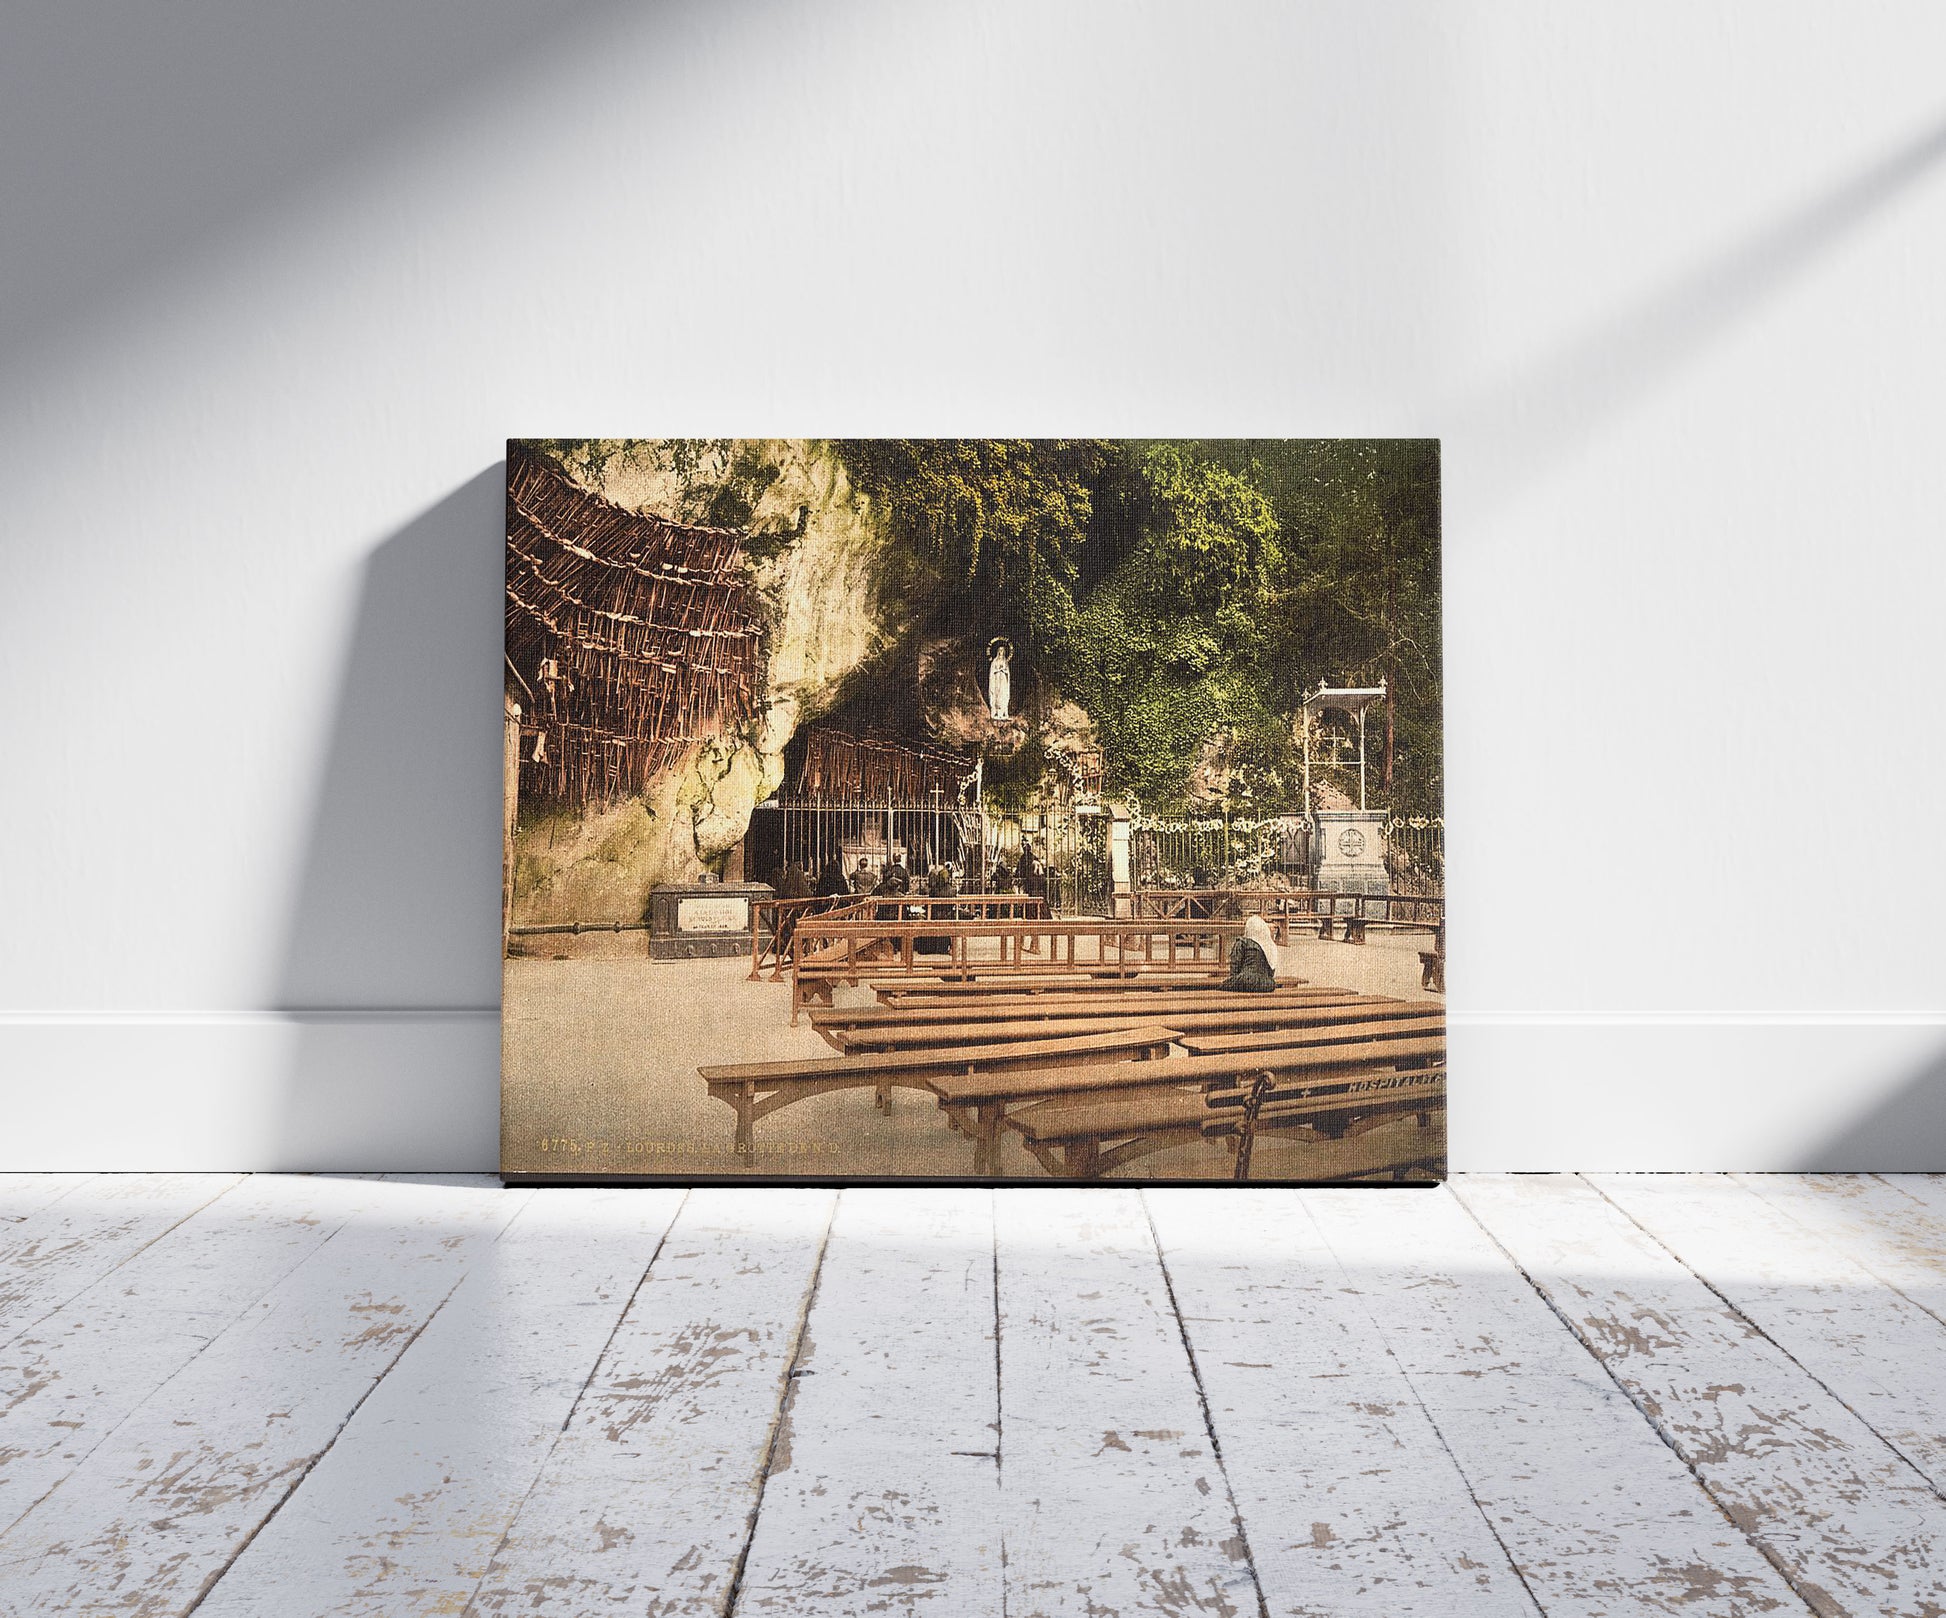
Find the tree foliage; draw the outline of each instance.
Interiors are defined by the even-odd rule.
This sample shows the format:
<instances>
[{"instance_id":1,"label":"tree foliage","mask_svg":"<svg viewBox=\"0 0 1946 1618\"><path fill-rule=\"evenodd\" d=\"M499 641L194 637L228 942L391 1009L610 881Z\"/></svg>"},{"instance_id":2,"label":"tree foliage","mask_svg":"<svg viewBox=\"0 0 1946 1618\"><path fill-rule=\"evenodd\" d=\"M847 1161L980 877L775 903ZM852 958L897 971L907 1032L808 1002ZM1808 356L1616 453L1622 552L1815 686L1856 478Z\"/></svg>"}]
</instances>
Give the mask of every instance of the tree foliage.
<instances>
[{"instance_id":1,"label":"tree foliage","mask_svg":"<svg viewBox=\"0 0 1946 1618\"><path fill-rule=\"evenodd\" d=\"M1063 683L1093 716L1103 741L1110 783L1152 804L1177 800L1208 743L1248 737L1259 743L1279 733L1261 666L1263 613L1279 569L1279 532L1274 510L1249 479L1171 444L1148 446L1132 456L1135 472L1120 507L1124 556L1084 598L1058 664Z\"/></svg>"},{"instance_id":2,"label":"tree foliage","mask_svg":"<svg viewBox=\"0 0 1946 1618\"><path fill-rule=\"evenodd\" d=\"M1148 522L1136 555L1155 600L1178 610L1213 613L1232 607L1256 608L1278 563L1278 522L1270 502L1249 479L1173 444L1152 446L1139 456Z\"/></svg>"},{"instance_id":3,"label":"tree foliage","mask_svg":"<svg viewBox=\"0 0 1946 1618\"><path fill-rule=\"evenodd\" d=\"M1010 634L1030 663L1091 712L1102 737L1110 785L1159 808L1181 803L1198 763L1216 754L1231 782L1249 785L1256 808L1297 808L1298 709L1315 685L1388 683L1376 756L1383 802L1400 812L1437 812L1441 793L1438 444L1425 441L860 440L834 444L858 487L882 505L911 576L906 582L934 628L966 636Z\"/></svg>"},{"instance_id":4,"label":"tree foliage","mask_svg":"<svg viewBox=\"0 0 1946 1618\"><path fill-rule=\"evenodd\" d=\"M1116 452L1113 443L1095 440L890 440L839 440L834 445L858 488L885 507L890 527L919 566L908 583L930 598L933 615L943 628L1011 635L1031 654L1044 655L1062 643L1071 629L1096 487Z\"/></svg>"}]
</instances>

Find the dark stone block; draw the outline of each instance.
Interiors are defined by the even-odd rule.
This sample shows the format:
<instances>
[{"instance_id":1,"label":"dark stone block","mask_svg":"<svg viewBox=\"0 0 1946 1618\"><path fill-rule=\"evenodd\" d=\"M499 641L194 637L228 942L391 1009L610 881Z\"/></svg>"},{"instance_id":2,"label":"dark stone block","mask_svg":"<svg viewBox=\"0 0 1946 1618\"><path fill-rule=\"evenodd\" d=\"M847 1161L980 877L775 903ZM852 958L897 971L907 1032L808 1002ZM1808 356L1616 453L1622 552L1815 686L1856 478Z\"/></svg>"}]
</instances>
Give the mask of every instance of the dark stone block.
<instances>
[{"instance_id":1,"label":"dark stone block","mask_svg":"<svg viewBox=\"0 0 1946 1618\"><path fill-rule=\"evenodd\" d=\"M774 889L762 883L659 884L651 893L650 948L651 958L674 959L735 956L750 948L750 906L758 900L773 897Z\"/></svg>"}]
</instances>

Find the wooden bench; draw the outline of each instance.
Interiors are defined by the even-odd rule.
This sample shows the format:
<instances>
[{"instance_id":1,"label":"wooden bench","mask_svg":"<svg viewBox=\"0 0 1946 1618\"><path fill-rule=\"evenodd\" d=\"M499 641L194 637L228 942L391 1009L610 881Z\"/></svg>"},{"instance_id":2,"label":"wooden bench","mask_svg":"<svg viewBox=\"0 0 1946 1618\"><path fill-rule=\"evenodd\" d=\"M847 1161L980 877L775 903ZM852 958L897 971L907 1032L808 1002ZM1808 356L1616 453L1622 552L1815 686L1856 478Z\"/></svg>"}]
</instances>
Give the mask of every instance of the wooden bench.
<instances>
[{"instance_id":1,"label":"wooden bench","mask_svg":"<svg viewBox=\"0 0 1946 1618\"><path fill-rule=\"evenodd\" d=\"M1212 963L1147 966L1138 956L1127 961L1065 963L1031 962L1011 963L973 962L964 966L917 964L899 968L895 976L870 979L871 987L903 987L923 990L952 989L1003 991L1011 983L1043 981L1084 985L1132 980L1167 981L1177 977L1193 982L1225 974Z\"/></svg>"},{"instance_id":2,"label":"wooden bench","mask_svg":"<svg viewBox=\"0 0 1946 1618\"><path fill-rule=\"evenodd\" d=\"M1236 1148L1235 1180L1248 1180L1254 1146L1260 1134L1302 1134L1314 1141L1336 1141L1377 1129L1401 1115L1411 1114L1421 1130L1431 1130L1434 1114L1444 1112L1447 1076L1443 1066L1392 1072L1361 1070L1345 1082L1321 1085L1260 1073L1248 1088L1211 1092L1205 1099L1213 1114L1203 1125L1204 1136L1228 1136ZM1402 1171L1408 1164L1393 1164Z\"/></svg>"},{"instance_id":3,"label":"wooden bench","mask_svg":"<svg viewBox=\"0 0 1946 1618\"><path fill-rule=\"evenodd\" d=\"M1443 931L1444 899L1430 895L1362 894L1320 889L1145 889L1133 895L1136 916L1186 920L1229 920L1251 915L1261 915L1271 926L1279 944L1288 943L1296 927L1314 925L1320 939L1333 939L1333 922L1357 922L1347 933L1347 942L1364 942L1366 927L1397 928ZM1349 915L1340 906L1356 906Z\"/></svg>"},{"instance_id":4,"label":"wooden bench","mask_svg":"<svg viewBox=\"0 0 1946 1618\"><path fill-rule=\"evenodd\" d=\"M1263 993L1226 990L1219 982L1163 987L1041 991L1033 994L968 996L921 993L895 995L870 1008L832 1008L813 1011L813 1019L837 1020L858 1009L914 1015L944 1013L970 1017L1041 1006L1085 1013L1096 1007L1122 1009L1131 1006L1177 1006L1198 1009L1255 1003L1278 1006L1339 1001L1359 991L1292 985Z\"/></svg>"},{"instance_id":5,"label":"wooden bench","mask_svg":"<svg viewBox=\"0 0 1946 1618\"><path fill-rule=\"evenodd\" d=\"M1122 1164L1206 1135L1234 1134L1243 1126L1241 1109L1212 1115L1211 1098L1197 1090L1153 1089L1031 1108L1010 1114L1005 1122L1023 1136L1028 1148L1050 1173L1071 1178L1095 1178ZM1444 1106L1444 1068L1421 1083L1358 1091L1339 1084L1305 1095L1287 1095L1258 1114L1257 1127L1308 1128L1336 1132L1326 1138L1340 1138L1361 1120L1408 1113L1423 1114ZM1383 1071L1366 1062L1352 1073ZM1179 1064L1155 1063L1158 1070Z\"/></svg>"},{"instance_id":6,"label":"wooden bench","mask_svg":"<svg viewBox=\"0 0 1946 1618\"><path fill-rule=\"evenodd\" d=\"M1445 1029L1444 1015L1436 1008L1428 1015L1387 1020L1379 1019L1350 1022L1335 1020L1307 1029L1204 1033L1186 1030L1178 1041L1190 1055L1238 1053L1329 1044L1354 1036L1374 1043L1442 1035Z\"/></svg>"},{"instance_id":7,"label":"wooden bench","mask_svg":"<svg viewBox=\"0 0 1946 1618\"><path fill-rule=\"evenodd\" d=\"M1047 994L985 997L973 1000L956 997L924 998L855 1006L812 1008L812 1025L824 1028L958 1021L1015 1017L1052 1018L1099 1015L1118 1015L1162 1009L1179 1010L1187 1014L1216 1011L1261 1012L1348 1006L1407 1005L1426 1015L1435 1008L1428 1000L1405 1000L1348 989L1297 987L1259 994L1214 989L1086 994Z\"/></svg>"},{"instance_id":8,"label":"wooden bench","mask_svg":"<svg viewBox=\"0 0 1946 1618\"><path fill-rule=\"evenodd\" d=\"M799 1100L844 1089L872 1088L881 1111L889 1109L889 1090L896 1085L930 1090L932 1080L942 1075L1009 1070L1020 1067L1148 1060L1166 1055L1176 1031L1154 1024L1140 1024L1053 1040L962 1048L755 1063L709 1065L698 1068L710 1096L731 1106L736 1115L736 1151L749 1162L754 1146L754 1121Z\"/></svg>"},{"instance_id":9,"label":"wooden bench","mask_svg":"<svg viewBox=\"0 0 1946 1618\"><path fill-rule=\"evenodd\" d=\"M1425 1112L1444 1103L1446 1076L1444 1064L1394 1070L1376 1062L1330 1075L1327 1083L1304 1075L1258 1075L1261 1085L1209 1090L1204 1099L1210 1112L1201 1131L1208 1136L1234 1133L1248 1113L1253 1099L1258 1104L1257 1127L1261 1129L1301 1127L1315 1131L1320 1138L1335 1139L1368 1126L1357 1121L1380 1111ZM1319 1104L1341 1102L1342 1110L1320 1122Z\"/></svg>"},{"instance_id":10,"label":"wooden bench","mask_svg":"<svg viewBox=\"0 0 1946 1618\"><path fill-rule=\"evenodd\" d=\"M1229 920L1255 915L1267 921L1278 944L1288 944L1297 926L1316 924L1319 938L1332 938L1330 925L1340 903L1360 901L1361 896L1336 890L1302 889L1146 889L1133 896L1136 915L1164 918ZM1384 897L1372 897L1371 903L1388 904Z\"/></svg>"},{"instance_id":11,"label":"wooden bench","mask_svg":"<svg viewBox=\"0 0 1946 1618\"><path fill-rule=\"evenodd\" d=\"M1141 992L1221 986L1226 973L1203 971L1192 974L1157 971L1149 974L1133 967L1092 968L1081 973L1044 976L1009 974L963 979L953 976L915 982L908 978L871 981L868 986L881 1002L887 1004L960 1001L970 1003L990 998L1039 994ZM1304 980L1292 978L1279 980L1298 987Z\"/></svg>"},{"instance_id":12,"label":"wooden bench","mask_svg":"<svg viewBox=\"0 0 1946 1618\"><path fill-rule=\"evenodd\" d=\"M920 937L945 938L950 956L944 970L962 972L972 966L990 974L1011 969L1051 975L1087 968L1145 966L1220 968L1226 958L1230 940L1242 930L1239 922L1214 922L1188 927L1146 921L1062 919L979 921L828 920L810 916L799 923L792 967L792 1023L804 1004L815 1001L831 1004L837 983L855 983L868 973L939 973L936 963L914 954ZM991 945L999 959L975 959L974 949Z\"/></svg>"},{"instance_id":13,"label":"wooden bench","mask_svg":"<svg viewBox=\"0 0 1946 1618\"><path fill-rule=\"evenodd\" d=\"M1174 1023L1176 1016L1194 1019L1189 1026L1204 1032L1222 1028L1246 1029L1285 1025L1262 1019L1342 1007L1407 1003L1379 1001L1338 990L1328 997L1294 992L1290 995L1200 995L1191 1000L1182 997L1134 996L1079 998L1048 995L966 1005L920 1006L892 1005L813 1009L812 1024L821 1037L838 1049L852 1049L852 1036L863 1030L897 1029L914 1030L949 1025L980 1043L982 1023L1053 1022L1109 1017Z\"/></svg>"},{"instance_id":14,"label":"wooden bench","mask_svg":"<svg viewBox=\"0 0 1946 1618\"><path fill-rule=\"evenodd\" d=\"M1445 993L1444 972L1446 958L1443 946L1431 951L1419 951L1422 975L1421 982L1422 988L1441 994Z\"/></svg>"},{"instance_id":15,"label":"wooden bench","mask_svg":"<svg viewBox=\"0 0 1946 1618\"><path fill-rule=\"evenodd\" d=\"M748 976L753 982L762 978L764 965L770 965L770 981L780 981L788 964L796 926L807 916L824 916L831 919L848 919L871 914L868 902L848 896L823 896L794 899L756 899L750 904L751 964Z\"/></svg>"},{"instance_id":16,"label":"wooden bench","mask_svg":"<svg viewBox=\"0 0 1946 1618\"><path fill-rule=\"evenodd\" d=\"M1118 1012L1131 1007L1179 1006L1190 1009L1273 1007L1333 1003L1371 997L1356 990L1295 985L1261 993L1223 990L1219 987L1057 992L1010 996L1000 995L971 999L960 996L925 996L862 1006L816 1008L810 1013L815 1024L945 1020L1023 1010L1036 1015L1089 1015L1104 1007Z\"/></svg>"},{"instance_id":17,"label":"wooden bench","mask_svg":"<svg viewBox=\"0 0 1946 1618\"><path fill-rule=\"evenodd\" d=\"M898 1024L834 1030L818 1030L834 1048L847 1053L960 1048L976 1048L995 1043L1047 1042L1090 1034L1120 1032L1157 1021L1152 1017L1107 1016L1052 1020L1025 1019L967 1024L937 1023L908 1028Z\"/></svg>"},{"instance_id":18,"label":"wooden bench","mask_svg":"<svg viewBox=\"0 0 1946 1618\"><path fill-rule=\"evenodd\" d=\"M1263 1112L1250 1124L1238 1124L1239 1112L1215 1113L1203 1126L1204 1137L1228 1139L1234 1151L1233 1180L1250 1180L1255 1144L1265 1135L1279 1135L1288 1141L1329 1148L1328 1172L1320 1174L1287 1173L1280 1178L1335 1182L1381 1177L1400 1180L1415 1172L1443 1170L1446 1155L1443 1072L1438 1083L1417 1097L1395 1090L1382 1102L1366 1107L1332 1108L1330 1096ZM1408 1132L1400 1139L1398 1125L1408 1123Z\"/></svg>"},{"instance_id":19,"label":"wooden bench","mask_svg":"<svg viewBox=\"0 0 1946 1618\"><path fill-rule=\"evenodd\" d=\"M1067 1168L1066 1138L1037 1134L1044 1112L1060 1117L1072 1109L1094 1106L1168 1104L1180 1112L1184 1095L1192 1100L1196 1133L1206 1115L1203 1091L1230 1092L1269 1070L1285 1089L1302 1085L1340 1086L1361 1075L1384 1075L1409 1064L1444 1063L1444 1036L1388 1043L1381 1054L1355 1035L1353 1041L1280 1051L1236 1053L1142 1062L1110 1062L1078 1067L1053 1063L1024 1065L1006 1070L940 1074L927 1082L943 1106L976 1141L992 1141L1002 1125L1019 1129L1039 1160L1053 1173L1090 1172L1102 1145L1075 1147L1077 1169ZM1103 1168L1173 1143L1172 1139L1139 1148L1127 1143ZM1188 1123L1157 1125L1157 1130L1189 1129ZM1079 1143L1087 1135L1085 1130L1071 1137Z\"/></svg>"},{"instance_id":20,"label":"wooden bench","mask_svg":"<svg viewBox=\"0 0 1946 1618\"><path fill-rule=\"evenodd\" d=\"M1093 1016L1046 1016L1032 1006L1002 1019L988 1020L817 1024L819 1034L835 1048L844 1051L980 1044L1003 1038L1052 1037L1086 1027L1098 1030L1139 1020L1160 1021L1189 1035L1231 1034L1366 1024L1426 1015L1426 1002L1380 1001L1348 1001L1339 1003L1199 1012L1170 1011L1166 1013L1104 1010Z\"/></svg>"},{"instance_id":21,"label":"wooden bench","mask_svg":"<svg viewBox=\"0 0 1946 1618\"><path fill-rule=\"evenodd\" d=\"M1406 1115L1399 1111L1371 1118L1369 1130L1349 1133L1326 1143L1330 1148L1321 1173L1285 1173L1280 1180L1335 1184L1376 1179L1404 1180L1416 1173L1436 1175L1443 1170L1447 1159L1443 1107L1434 1107L1426 1122L1416 1124L1401 1139L1396 1127ZM1235 1179L1250 1179L1250 1163L1239 1150ZM1240 1143L1241 1136L1228 1137Z\"/></svg>"}]
</instances>

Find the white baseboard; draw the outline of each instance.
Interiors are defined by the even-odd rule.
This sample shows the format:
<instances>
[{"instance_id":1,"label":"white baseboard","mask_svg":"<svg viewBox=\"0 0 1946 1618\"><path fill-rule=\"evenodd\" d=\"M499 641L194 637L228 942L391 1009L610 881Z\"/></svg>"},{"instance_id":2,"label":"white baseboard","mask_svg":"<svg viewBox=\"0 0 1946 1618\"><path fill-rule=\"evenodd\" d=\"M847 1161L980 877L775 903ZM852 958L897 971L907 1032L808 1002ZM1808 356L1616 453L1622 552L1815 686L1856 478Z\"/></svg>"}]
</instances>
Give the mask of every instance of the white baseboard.
<instances>
[{"instance_id":1,"label":"white baseboard","mask_svg":"<svg viewBox=\"0 0 1946 1618\"><path fill-rule=\"evenodd\" d=\"M406 1012L0 1013L0 1170L354 1170L492 1171L497 1161L498 1016L494 1009ZM1451 1146L1455 1170L1814 1170L1946 1171L1946 1019L1932 1014L1590 1015L1455 1013L1452 1029Z\"/></svg>"},{"instance_id":2,"label":"white baseboard","mask_svg":"<svg viewBox=\"0 0 1946 1618\"><path fill-rule=\"evenodd\" d=\"M1929 1013L1879 1015L1842 1013L1586 1016L1456 1013L1451 1022L1450 1151L1458 1171L1946 1171L1946 1020Z\"/></svg>"},{"instance_id":3,"label":"white baseboard","mask_svg":"<svg viewBox=\"0 0 1946 1618\"><path fill-rule=\"evenodd\" d=\"M362 1170L485 1171L498 1163L499 1011L491 1009L411 1012L11 1014L0 1016L0 1168L15 1170Z\"/></svg>"}]
</instances>

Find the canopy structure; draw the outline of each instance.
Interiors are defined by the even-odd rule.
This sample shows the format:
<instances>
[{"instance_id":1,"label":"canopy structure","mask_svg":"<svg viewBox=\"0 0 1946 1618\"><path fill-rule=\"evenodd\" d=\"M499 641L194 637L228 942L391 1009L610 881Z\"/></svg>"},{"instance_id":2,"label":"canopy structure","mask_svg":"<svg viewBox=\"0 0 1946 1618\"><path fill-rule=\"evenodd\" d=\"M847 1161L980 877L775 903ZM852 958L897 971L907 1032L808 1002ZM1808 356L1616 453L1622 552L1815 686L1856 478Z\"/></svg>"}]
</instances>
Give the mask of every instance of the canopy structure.
<instances>
[{"instance_id":1,"label":"canopy structure","mask_svg":"<svg viewBox=\"0 0 1946 1618\"><path fill-rule=\"evenodd\" d=\"M1366 710L1375 702L1383 702L1387 694L1387 685L1382 679L1376 687L1334 688L1322 684L1303 700L1304 805L1307 816L1311 811L1311 736L1314 723L1327 710L1355 715L1357 721L1359 754L1359 808L1364 811L1367 807Z\"/></svg>"},{"instance_id":2,"label":"canopy structure","mask_svg":"<svg viewBox=\"0 0 1946 1618\"><path fill-rule=\"evenodd\" d=\"M961 786L974 774L975 759L938 747L874 733L856 734L829 724L812 724L803 734L797 769L791 783L791 794L799 804L828 803L838 805L945 802L950 807L958 802Z\"/></svg>"},{"instance_id":3,"label":"canopy structure","mask_svg":"<svg viewBox=\"0 0 1946 1618\"><path fill-rule=\"evenodd\" d=\"M760 625L756 602L744 574L741 531L682 524L622 508L577 485L554 462L524 442L508 445L505 660L523 700L519 761L521 798L579 805L645 791L652 778L701 743L732 732L752 715L760 693Z\"/></svg>"}]
</instances>

